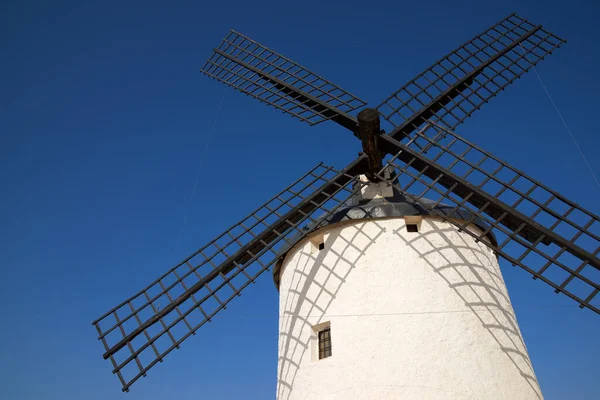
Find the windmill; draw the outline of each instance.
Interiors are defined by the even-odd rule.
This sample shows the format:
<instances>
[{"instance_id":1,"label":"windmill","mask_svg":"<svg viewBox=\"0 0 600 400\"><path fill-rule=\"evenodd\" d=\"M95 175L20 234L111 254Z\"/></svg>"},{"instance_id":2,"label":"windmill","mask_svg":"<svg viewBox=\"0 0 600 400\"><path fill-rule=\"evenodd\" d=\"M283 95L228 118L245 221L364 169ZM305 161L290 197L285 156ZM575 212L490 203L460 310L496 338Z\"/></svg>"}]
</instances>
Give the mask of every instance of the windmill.
<instances>
[{"instance_id":1,"label":"windmill","mask_svg":"<svg viewBox=\"0 0 600 400\"><path fill-rule=\"evenodd\" d=\"M434 63L374 108L364 108L367 103L298 64L233 30L204 65L203 73L311 125L330 120L350 130L362 142L363 152L342 170L320 164L156 280L94 321L102 344L124 391L198 330L267 270L271 270L280 298L278 398L436 398L440 386L478 398L542 398L502 277L497 258L503 258L587 309L600 313L592 301L600 289L594 275L600 267L600 218L458 135L454 130L484 104L563 44L564 40L513 13ZM391 323L376 316L399 312L415 316L406 324ZM366 321L361 315L375 316Z\"/></svg>"}]
</instances>

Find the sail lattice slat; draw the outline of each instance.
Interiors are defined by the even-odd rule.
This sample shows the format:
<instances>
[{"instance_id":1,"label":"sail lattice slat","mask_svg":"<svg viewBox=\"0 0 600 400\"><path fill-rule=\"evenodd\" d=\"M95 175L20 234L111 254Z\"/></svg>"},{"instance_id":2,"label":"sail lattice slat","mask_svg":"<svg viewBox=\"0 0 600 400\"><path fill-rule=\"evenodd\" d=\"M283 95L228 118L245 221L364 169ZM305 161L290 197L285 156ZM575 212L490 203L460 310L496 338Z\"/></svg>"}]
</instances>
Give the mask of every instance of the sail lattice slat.
<instances>
[{"instance_id":1,"label":"sail lattice slat","mask_svg":"<svg viewBox=\"0 0 600 400\"><path fill-rule=\"evenodd\" d=\"M303 67L297 63L275 52L247 37L232 30L211 56L202 69L203 73L244 93L312 125L334 118L338 114L329 109L321 106L302 95L291 92L277 83L277 80L292 86L295 90L311 96L344 113L350 112L365 105L365 102L336 85Z\"/></svg>"},{"instance_id":2,"label":"sail lattice slat","mask_svg":"<svg viewBox=\"0 0 600 400\"><path fill-rule=\"evenodd\" d=\"M562 44L564 40L534 24L513 14L483 32L442 58L391 95L377 107L383 117L396 129L406 129L408 134L423 125L426 118L442 124L448 128L453 129L474 113L478 109L533 67ZM421 118L410 119L433 101L434 107L429 113ZM459 85L460 81L479 68L485 66L473 79L468 79L463 85ZM486 66L486 62L494 60ZM407 123L412 126L403 127Z\"/></svg>"},{"instance_id":3,"label":"sail lattice slat","mask_svg":"<svg viewBox=\"0 0 600 400\"><path fill-rule=\"evenodd\" d=\"M481 240L491 232L495 237L496 243L483 240L501 256L553 287L556 292L563 293L575 300L582 306L599 313L599 309L591 303L600 289L600 218L594 214L481 149L441 125L430 123L429 130L438 134L420 137L431 146L425 155L413 141L406 146L388 137L385 141L398 150L389 162L398 174L398 188L408 193L424 206ZM440 213L434 209L436 204L451 205L451 213ZM468 227L483 222L484 228L475 234ZM465 222L459 222L464 217L461 209L470 211L472 218ZM432 199L435 203L423 202L423 198Z\"/></svg>"},{"instance_id":4,"label":"sail lattice slat","mask_svg":"<svg viewBox=\"0 0 600 400\"><path fill-rule=\"evenodd\" d=\"M114 372L118 376L125 391L151 368L203 325L208 322L234 298L277 260L281 246L289 246L309 232L304 227L307 223L318 224L324 216L332 212L360 188L353 186L355 179L320 164L248 216L163 275L138 293L112 309L94 322L106 352L104 357L110 359Z\"/></svg>"}]
</instances>

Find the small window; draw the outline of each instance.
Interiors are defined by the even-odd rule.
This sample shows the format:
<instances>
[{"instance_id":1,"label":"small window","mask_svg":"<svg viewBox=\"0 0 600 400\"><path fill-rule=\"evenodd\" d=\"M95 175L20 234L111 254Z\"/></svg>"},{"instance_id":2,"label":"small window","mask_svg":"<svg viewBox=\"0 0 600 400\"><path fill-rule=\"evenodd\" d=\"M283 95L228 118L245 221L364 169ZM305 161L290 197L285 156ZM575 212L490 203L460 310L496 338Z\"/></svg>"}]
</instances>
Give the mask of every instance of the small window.
<instances>
[{"instance_id":1,"label":"small window","mask_svg":"<svg viewBox=\"0 0 600 400\"><path fill-rule=\"evenodd\" d=\"M407 233L408 232L418 232L418 228L417 224L406 224Z\"/></svg>"},{"instance_id":2,"label":"small window","mask_svg":"<svg viewBox=\"0 0 600 400\"><path fill-rule=\"evenodd\" d=\"M331 334L330 327L328 327L318 332L319 357L319 359L323 359L332 356Z\"/></svg>"},{"instance_id":3,"label":"small window","mask_svg":"<svg viewBox=\"0 0 600 400\"><path fill-rule=\"evenodd\" d=\"M315 254L325 249L326 234L317 234L310 239L311 247L311 254Z\"/></svg>"},{"instance_id":4,"label":"small window","mask_svg":"<svg viewBox=\"0 0 600 400\"><path fill-rule=\"evenodd\" d=\"M406 230L410 233L414 233L419 232L421 223L422 221L422 216L408 216L404 217L405 221Z\"/></svg>"}]
</instances>

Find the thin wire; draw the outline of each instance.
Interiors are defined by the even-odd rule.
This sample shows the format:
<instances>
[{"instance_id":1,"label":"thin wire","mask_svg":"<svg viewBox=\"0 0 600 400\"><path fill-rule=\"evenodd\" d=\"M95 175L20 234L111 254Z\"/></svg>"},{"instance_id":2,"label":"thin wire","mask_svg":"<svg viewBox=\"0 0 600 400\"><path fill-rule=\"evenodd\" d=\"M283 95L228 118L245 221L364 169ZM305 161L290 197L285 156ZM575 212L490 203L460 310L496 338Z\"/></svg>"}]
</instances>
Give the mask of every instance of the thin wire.
<instances>
[{"instance_id":1,"label":"thin wire","mask_svg":"<svg viewBox=\"0 0 600 400\"><path fill-rule=\"evenodd\" d=\"M495 308L491 309L487 308L481 308L479 309L470 309L458 310L410 312L371 313L369 314L343 314L307 315L294 314L272 315L226 315L227 317L242 318L272 318L274 317L285 318L302 317L300 318L319 317L337 318L344 317L369 317L390 316L413 315L442 314L468 313L485 311L496 312L505 312L500 308ZM568 309L581 308L576 304L571 305L530 305L517 307L518 310L527 309ZM599 306L600 304L591 304L594 306Z\"/></svg>"},{"instance_id":2,"label":"thin wire","mask_svg":"<svg viewBox=\"0 0 600 400\"><path fill-rule=\"evenodd\" d=\"M209 136L202 155L200 161L194 183L193 188L187 203L184 215L183 222L178 234L175 246L173 252L177 251L180 241L181 236L186 225L189 211L199 180L208 149L215 131L215 129L225 96L228 88L226 87L217 108L216 114L213 123Z\"/></svg>"},{"instance_id":3,"label":"thin wire","mask_svg":"<svg viewBox=\"0 0 600 400\"><path fill-rule=\"evenodd\" d=\"M571 137L577 149L594 179L597 185L600 187L600 183L590 164L581 149L577 141L558 108L553 99L546 86L542 80L540 76L535 67L532 67L535 73L543 88L552 104L555 109L565 128Z\"/></svg>"},{"instance_id":4,"label":"thin wire","mask_svg":"<svg viewBox=\"0 0 600 400\"><path fill-rule=\"evenodd\" d=\"M575 137L567 124L560 111L553 99L550 93L537 70L535 66L532 66L533 70L546 94L562 122L566 130L570 136L583 160L591 174L598 187L600 187L600 182L598 179L591 166L580 147ZM521 44L520 46L525 53L525 50Z\"/></svg>"}]
</instances>

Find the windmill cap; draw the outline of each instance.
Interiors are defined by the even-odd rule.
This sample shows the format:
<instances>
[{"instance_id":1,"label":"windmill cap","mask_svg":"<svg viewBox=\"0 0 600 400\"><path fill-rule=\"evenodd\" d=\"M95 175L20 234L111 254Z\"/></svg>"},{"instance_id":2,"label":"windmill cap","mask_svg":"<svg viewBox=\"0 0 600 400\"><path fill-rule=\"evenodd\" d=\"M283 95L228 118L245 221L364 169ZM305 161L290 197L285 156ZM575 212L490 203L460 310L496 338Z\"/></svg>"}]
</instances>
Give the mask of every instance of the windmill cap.
<instances>
[{"instance_id":1,"label":"windmill cap","mask_svg":"<svg viewBox=\"0 0 600 400\"><path fill-rule=\"evenodd\" d=\"M276 287L279 288L279 275L282 263L287 254L307 233L311 233L330 225L346 221L357 220L387 218L397 218L411 216L427 216L438 217L442 215L457 220L470 221L483 232L489 229L489 225L480 217L465 209L459 209L455 211L454 207L427 199L421 197L420 202L425 203L426 207L407 197L393 186L391 197L379 197L363 200L341 207L331 215L303 227L304 234L297 233L285 242L278 252L277 261L273 270L273 277ZM486 235L493 245L497 245L496 239L490 229Z\"/></svg>"}]
</instances>

